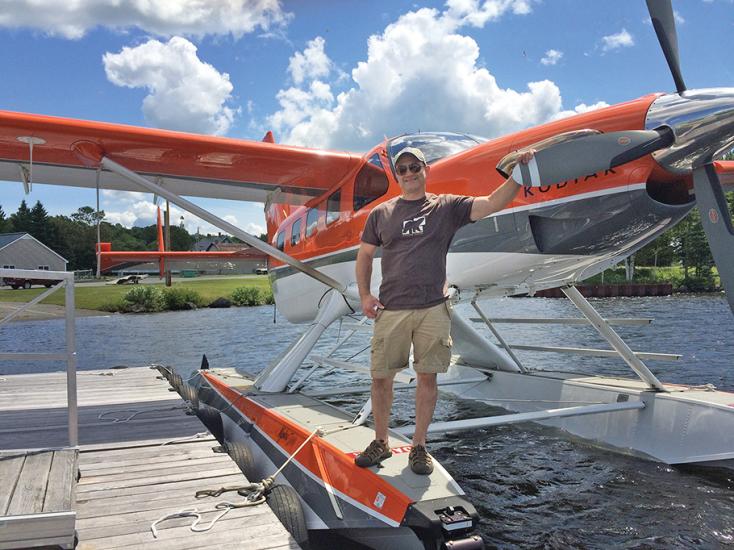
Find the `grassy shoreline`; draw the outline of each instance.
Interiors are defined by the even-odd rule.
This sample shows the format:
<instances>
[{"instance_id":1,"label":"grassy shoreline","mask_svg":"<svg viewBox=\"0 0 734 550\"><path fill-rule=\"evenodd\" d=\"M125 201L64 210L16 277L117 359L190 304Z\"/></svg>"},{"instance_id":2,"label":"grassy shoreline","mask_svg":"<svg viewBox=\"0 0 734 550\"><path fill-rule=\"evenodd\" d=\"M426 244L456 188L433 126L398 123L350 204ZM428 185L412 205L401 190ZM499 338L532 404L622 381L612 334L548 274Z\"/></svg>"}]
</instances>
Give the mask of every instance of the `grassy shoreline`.
<instances>
[{"instance_id":1,"label":"grassy shoreline","mask_svg":"<svg viewBox=\"0 0 734 550\"><path fill-rule=\"evenodd\" d=\"M178 290L188 290L196 292L204 304L208 304L219 298L225 298L231 301L233 292L244 287L257 289L267 294L271 292L268 276L258 275L234 278L208 279L174 282L171 288ZM121 311L120 306L125 295L134 288L141 288L152 287L164 290L166 285L162 282L133 285L93 285L78 282L75 286L75 308L103 311ZM28 302L46 290L45 288L34 288L27 290L0 290L0 302ZM65 296L63 291L59 290L41 302L42 304L65 305Z\"/></svg>"},{"instance_id":2,"label":"grassy shoreline","mask_svg":"<svg viewBox=\"0 0 734 550\"><path fill-rule=\"evenodd\" d=\"M248 275L240 277L212 278L175 281L170 288L180 293L188 291L196 293L199 307L205 307L220 297L231 301L235 292L241 293L243 289L256 289L266 296L272 296L269 278L264 275ZM126 311L124 302L124 298L132 289L153 287L165 291L165 285L161 282L135 285L92 285L78 282L75 286L75 308L108 312ZM671 283L675 292L709 292L716 291L719 284L718 277L715 271L707 278L694 278L693 273L686 279L682 268L678 266L666 267L653 267L641 266L635 268L635 276L632 282L646 284ZM617 267L583 281L581 284L623 284L627 282L624 267ZM28 302L43 292L45 288L35 288L28 290L8 290L0 290L0 302ZM60 291L53 294L40 303L63 306L65 302L64 292ZM165 306L164 310L173 309Z\"/></svg>"}]
</instances>

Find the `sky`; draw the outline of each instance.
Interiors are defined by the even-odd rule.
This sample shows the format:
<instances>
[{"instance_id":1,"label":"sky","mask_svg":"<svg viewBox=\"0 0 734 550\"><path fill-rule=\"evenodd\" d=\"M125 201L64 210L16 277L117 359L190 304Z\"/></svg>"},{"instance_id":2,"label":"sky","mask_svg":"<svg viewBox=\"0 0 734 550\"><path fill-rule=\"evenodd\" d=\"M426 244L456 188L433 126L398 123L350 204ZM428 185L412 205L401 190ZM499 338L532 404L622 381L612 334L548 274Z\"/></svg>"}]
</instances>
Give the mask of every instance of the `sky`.
<instances>
[{"instance_id":1,"label":"sky","mask_svg":"<svg viewBox=\"0 0 734 550\"><path fill-rule=\"evenodd\" d=\"M1 0L0 13L0 109L260 140L271 129L277 142L317 148L364 152L388 136L421 130L466 132L491 138L573 114L633 99L651 92L674 92L674 86L642 0L457 0L417 2L394 0L175 0ZM734 87L734 56L730 53L734 31L734 0L674 0L682 70L688 88ZM9 216L24 198L31 206L39 199L51 215L69 215L83 205L95 206L95 191L35 184L27 197L20 183L1 182L0 205ZM154 224L155 208L151 194L102 191L101 204L108 222L142 226ZM264 232L263 204L193 199L198 204L253 234ZM183 222L190 232L218 232L208 224L172 206L172 223Z\"/></svg>"}]
</instances>

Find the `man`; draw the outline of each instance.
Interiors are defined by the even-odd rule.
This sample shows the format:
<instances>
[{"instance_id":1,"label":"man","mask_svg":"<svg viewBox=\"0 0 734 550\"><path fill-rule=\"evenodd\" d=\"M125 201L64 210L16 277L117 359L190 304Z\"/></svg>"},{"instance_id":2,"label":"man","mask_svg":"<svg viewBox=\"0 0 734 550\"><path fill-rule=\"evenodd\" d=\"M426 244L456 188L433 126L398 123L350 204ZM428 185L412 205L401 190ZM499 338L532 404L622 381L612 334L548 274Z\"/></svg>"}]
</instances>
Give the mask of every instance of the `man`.
<instances>
[{"instance_id":1,"label":"man","mask_svg":"<svg viewBox=\"0 0 734 550\"><path fill-rule=\"evenodd\" d=\"M520 187L510 176L493 194L483 197L426 194L426 181L431 171L421 150L407 146L393 158L401 195L378 206L370 213L363 232L356 262L356 274L363 312L370 318L375 319L371 353L372 397L372 412L375 424L375 439L354 461L360 467L374 466L392 455L388 442L388 424L393 396L393 380L396 373L408 366L411 344L413 348L413 365L417 375L415 427L409 461L412 472L428 476L433 470L433 462L426 450L426 434L433 415L437 397L436 374L447 371L451 355L450 323L451 309L446 293L446 256L455 232L461 227L503 209L514 198ZM370 284L374 254L382 246L382 280L378 299L371 293ZM527 163L533 157L533 151L519 153L519 162Z\"/></svg>"}]
</instances>

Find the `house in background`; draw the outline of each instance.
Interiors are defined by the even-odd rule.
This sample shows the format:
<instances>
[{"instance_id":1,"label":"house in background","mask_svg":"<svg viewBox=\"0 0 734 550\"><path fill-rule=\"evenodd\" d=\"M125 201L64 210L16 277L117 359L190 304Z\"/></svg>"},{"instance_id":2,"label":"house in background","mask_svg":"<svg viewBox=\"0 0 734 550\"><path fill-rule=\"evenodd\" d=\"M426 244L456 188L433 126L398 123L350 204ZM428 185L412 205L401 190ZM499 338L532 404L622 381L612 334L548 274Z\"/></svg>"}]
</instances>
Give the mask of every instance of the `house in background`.
<instances>
[{"instance_id":1,"label":"house in background","mask_svg":"<svg viewBox=\"0 0 734 550\"><path fill-rule=\"evenodd\" d=\"M0 234L0 267L8 269L37 269L55 271L67 271L67 260L29 234L21 232L22 233L8 233Z\"/></svg>"}]
</instances>

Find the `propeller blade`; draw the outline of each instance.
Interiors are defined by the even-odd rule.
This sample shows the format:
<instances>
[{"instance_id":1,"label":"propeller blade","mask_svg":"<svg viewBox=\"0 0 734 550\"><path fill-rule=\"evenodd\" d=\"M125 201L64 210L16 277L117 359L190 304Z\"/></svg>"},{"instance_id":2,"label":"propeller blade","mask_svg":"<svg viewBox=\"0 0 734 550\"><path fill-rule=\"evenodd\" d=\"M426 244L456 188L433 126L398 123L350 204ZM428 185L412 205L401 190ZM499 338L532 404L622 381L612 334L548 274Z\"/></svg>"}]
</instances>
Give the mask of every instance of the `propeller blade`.
<instances>
[{"instance_id":1,"label":"propeller blade","mask_svg":"<svg viewBox=\"0 0 734 550\"><path fill-rule=\"evenodd\" d=\"M674 80L677 91L679 94L686 90L686 86L683 80L680 68L679 59L677 35L673 10L671 0L646 0L648 11L651 17L652 23Z\"/></svg>"},{"instance_id":2,"label":"propeller blade","mask_svg":"<svg viewBox=\"0 0 734 550\"><path fill-rule=\"evenodd\" d=\"M715 168L714 164L707 164L693 171L693 179L697 205L701 215L701 222L705 231L714 260L717 266L721 282L726 294L730 307L734 314L734 230L726 199Z\"/></svg>"},{"instance_id":3,"label":"propeller blade","mask_svg":"<svg viewBox=\"0 0 734 550\"><path fill-rule=\"evenodd\" d=\"M528 164L517 163L512 172L512 177L517 183L528 187L554 184L603 171L640 158L657 150L671 145L676 140L672 129L666 126L651 130L637 130L596 134L552 145L540 150L536 149L536 153Z\"/></svg>"}]
</instances>

